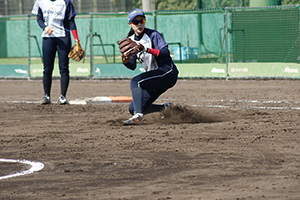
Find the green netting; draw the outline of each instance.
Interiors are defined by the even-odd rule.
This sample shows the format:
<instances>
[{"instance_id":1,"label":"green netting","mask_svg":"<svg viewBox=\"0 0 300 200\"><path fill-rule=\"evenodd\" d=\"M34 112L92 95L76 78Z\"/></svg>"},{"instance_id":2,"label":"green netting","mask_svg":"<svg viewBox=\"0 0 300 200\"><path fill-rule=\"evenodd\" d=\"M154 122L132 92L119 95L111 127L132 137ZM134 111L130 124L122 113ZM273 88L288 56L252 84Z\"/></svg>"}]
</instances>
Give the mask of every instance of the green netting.
<instances>
[{"instance_id":1,"label":"green netting","mask_svg":"<svg viewBox=\"0 0 300 200\"><path fill-rule=\"evenodd\" d=\"M210 10L195 10L191 11L187 10L177 11L156 11L157 30L164 35L165 40L169 45L169 49L175 61L181 60L179 62L197 63L216 62L220 54L225 53L225 47L220 36L220 31L224 30L224 24L223 9L214 9ZM179 49L181 46L181 52Z\"/></svg>"},{"instance_id":2,"label":"green netting","mask_svg":"<svg viewBox=\"0 0 300 200\"><path fill-rule=\"evenodd\" d=\"M222 43L222 40L224 32L224 17L222 13L212 13L208 14L202 14L202 28L203 42L203 46L207 49L202 49L202 51L207 50L210 52L212 52L217 55L220 53L220 49L222 49L222 52L225 53L225 50L224 43Z\"/></svg>"},{"instance_id":3,"label":"green netting","mask_svg":"<svg viewBox=\"0 0 300 200\"><path fill-rule=\"evenodd\" d=\"M297 59L299 55L299 13L298 8L288 9L277 9L243 10L245 11L236 10L232 11L231 22L233 23L229 29L229 36L232 37L232 41L231 45L233 50L232 55L231 62L300 62Z\"/></svg>"},{"instance_id":4,"label":"green netting","mask_svg":"<svg viewBox=\"0 0 300 200\"><path fill-rule=\"evenodd\" d=\"M299 24L299 6L262 7L250 8L232 8L197 10L158 11L146 13L147 18L146 27L159 31L169 45L169 49L174 60L180 67L181 72L180 76L187 77L209 76L209 78L226 76L231 77L300 77L300 68L298 67L300 59ZM121 63L120 54L116 42L127 35L130 28L127 24L127 13L121 13L107 14L103 13L90 13L76 16L76 23L80 42L86 52L86 57L80 62L76 64L77 68L71 75L95 77L96 65L106 63ZM17 67L27 65L33 67L28 72L39 78L42 67L41 50L42 46L41 29L37 24L35 16L11 16L9 17L0 17L0 65L8 69L16 67L12 72L25 73ZM108 70L110 76L121 77L123 72L110 70L106 65L99 71ZM71 66L75 63L70 61ZM91 42L94 47L91 49Z\"/></svg>"},{"instance_id":5,"label":"green netting","mask_svg":"<svg viewBox=\"0 0 300 200\"><path fill-rule=\"evenodd\" d=\"M7 41L6 37L7 39L6 28L6 21L2 20L0 20L0 33L1 31L0 38L0 42L1 40L0 47L0 58L4 58L7 57Z\"/></svg>"}]
</instances>

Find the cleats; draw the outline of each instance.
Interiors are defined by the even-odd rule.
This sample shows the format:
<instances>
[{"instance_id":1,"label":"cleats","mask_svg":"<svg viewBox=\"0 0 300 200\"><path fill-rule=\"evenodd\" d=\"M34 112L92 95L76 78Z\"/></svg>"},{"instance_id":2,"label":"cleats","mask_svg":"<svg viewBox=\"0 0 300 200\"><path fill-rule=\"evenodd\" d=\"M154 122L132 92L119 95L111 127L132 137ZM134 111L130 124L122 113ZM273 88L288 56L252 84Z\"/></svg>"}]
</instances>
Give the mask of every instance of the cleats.
<instances>
[{"instance_id":1,"label":"cleats","mask_svg":"<svg viewBox=\"0 0 300 200\"><path fill-rule=\"evenodd\" d=\"M64 104L68 104L68 101L65 96L61 95L59 97L58 103L62 105Z\"/></svg>"},{"instance_id":2,"label":"cleats","mask_svg":"<svg viewBox=\"0 0 300 200\"><path fill-rule=\"evenodd\" d=\"M123 124L130 124L139 123L145 121L145 118L143 114L141 113L137 113L135 114L129 119L123 122Z\"/></svg>"},{"instance_id":3,"label":"cleats","mask_svg":"<svg viewBox=\"0 0 300 200\"><path fill-rule=\"evenodd\" d=\"M51 104L51 100L49 96L47 95L46 95L42 98L41 103L42 105Z\"/></svg>"}]
</instances>

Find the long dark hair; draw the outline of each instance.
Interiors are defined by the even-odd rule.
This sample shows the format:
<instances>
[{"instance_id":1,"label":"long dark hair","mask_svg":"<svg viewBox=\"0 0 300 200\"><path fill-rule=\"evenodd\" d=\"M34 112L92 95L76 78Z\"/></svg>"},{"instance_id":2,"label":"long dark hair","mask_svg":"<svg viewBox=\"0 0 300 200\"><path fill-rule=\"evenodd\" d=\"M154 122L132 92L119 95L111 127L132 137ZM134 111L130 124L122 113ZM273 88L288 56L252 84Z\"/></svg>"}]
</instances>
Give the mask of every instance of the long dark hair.
<instances>
[{"instance_id":1,"label":"long dark hair","mask_svg":"<svg viewBox=\"0 0 300 200\"><path fill-rule=\"evenodd\" d=\"M128 33L127 37L129 37L134 34L134 29L133 31L132 27Z\"/></svg>"}]
</instances>

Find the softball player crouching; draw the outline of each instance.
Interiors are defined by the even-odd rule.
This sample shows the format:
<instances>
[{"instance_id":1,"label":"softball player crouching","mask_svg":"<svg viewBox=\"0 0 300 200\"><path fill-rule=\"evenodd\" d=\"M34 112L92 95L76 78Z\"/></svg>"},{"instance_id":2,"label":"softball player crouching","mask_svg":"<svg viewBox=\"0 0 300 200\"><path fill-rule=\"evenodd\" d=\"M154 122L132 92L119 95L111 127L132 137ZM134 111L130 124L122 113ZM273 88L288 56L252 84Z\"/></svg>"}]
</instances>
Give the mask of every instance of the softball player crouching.
<instances>
[{"instance_id":1,"label":"softball player crouching","mask_svg":"<svg viewBox=\"0 0 300 200\"><path fill-rule=\"evenodd\" d=\"M131 28L128 34L129 38L137 43L143 45L143 51L127 56L121 54L123 64L128 68L132 70L136 69L136 60L138 60L144 68L144 72L132 78L130 84L131 91L133 99L129 106L129 111L133 116L123 123L126 124L140 122L145 120L144 114L159 111L165 108L170 104L168 103L159 105L153 103L158 97L176 84L178 76L178 71L170 56L167 44L162 37L157 31L151 29L145 28L146 17L143 11L139 9L133 9L128 14L128 24Z\"/></svg>"}]
</instances>

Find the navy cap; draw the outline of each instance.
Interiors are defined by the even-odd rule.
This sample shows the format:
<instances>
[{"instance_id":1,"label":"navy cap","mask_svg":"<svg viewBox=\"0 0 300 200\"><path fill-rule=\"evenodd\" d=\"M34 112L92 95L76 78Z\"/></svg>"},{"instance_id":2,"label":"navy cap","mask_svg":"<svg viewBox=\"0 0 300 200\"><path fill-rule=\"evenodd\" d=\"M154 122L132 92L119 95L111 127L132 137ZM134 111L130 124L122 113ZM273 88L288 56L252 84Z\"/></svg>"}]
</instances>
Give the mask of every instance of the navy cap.
<instances>
[{"instance_id":1,"label":"navy cap","mask_svg":"<svg viewBox=\"0 0 300 200\"><path fill-rule=\"evenodd\" d=\"M131 23L132 23L133 19L137 16L143 16L145 19L145 15L144 12L140 9L135 9L131 10L128 14L128 22Z\"/></svg>"}]
</instances>

